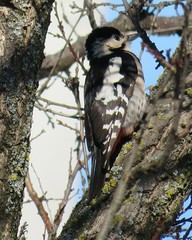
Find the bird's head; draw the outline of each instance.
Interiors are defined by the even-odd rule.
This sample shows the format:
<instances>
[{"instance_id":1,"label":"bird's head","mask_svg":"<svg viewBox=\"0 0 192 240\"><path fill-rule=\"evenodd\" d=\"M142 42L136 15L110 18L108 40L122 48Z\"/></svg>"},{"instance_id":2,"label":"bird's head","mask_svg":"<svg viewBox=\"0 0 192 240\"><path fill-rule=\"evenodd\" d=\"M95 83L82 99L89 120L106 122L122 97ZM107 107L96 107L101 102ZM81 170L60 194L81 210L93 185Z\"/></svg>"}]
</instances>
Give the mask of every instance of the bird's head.
<instances>
[{"instance_id":1,"label":"bird's head","mask_svg":"<svg viewBox=\"0 0 192 240\"><path fill-rule=\"evenodd\" d=\"M86 46L87 56L90 61L91 60L102 57L108 55L117 50L125 48L127 39L120 31L112 27L102 27L94 29L88 37L86 41L85 48Z\"/></svg>"}]
</instances>

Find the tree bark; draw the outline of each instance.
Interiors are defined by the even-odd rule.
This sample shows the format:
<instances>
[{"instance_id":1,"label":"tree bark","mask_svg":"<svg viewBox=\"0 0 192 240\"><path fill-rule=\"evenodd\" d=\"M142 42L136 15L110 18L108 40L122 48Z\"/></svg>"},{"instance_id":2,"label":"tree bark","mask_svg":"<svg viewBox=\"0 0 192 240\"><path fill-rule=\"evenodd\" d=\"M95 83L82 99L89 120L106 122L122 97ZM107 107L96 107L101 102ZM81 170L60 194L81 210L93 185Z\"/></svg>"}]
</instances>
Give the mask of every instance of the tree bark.
<instances>
[{"instance_id":1,"label":"tree bark","mask_svg":"<svg viewBox=\"0 0 192 240\"><path fill-rule=\"evenodd\" d=\"M167 146L167 140L169 136L171 124L174 117L172 103L172 98L168 97L160 99L155 108L155 112L150 121L144 133L135 162L135 166L142 161L143 167L135 172L133 167L131 174L132 179L127 188L126 196L120 208L113 219L113 223L110 229L110 233L107 239L119 239L142 240L150 240L157 232L160 224L160 234L167 231L173 224L177 216L182 209L182 203L191 192L192 182L192 139L191 132L184 136L191 126L192 118L192 111L188 109L192 103L192 96L186 95L185 108L182 113L179 125L178 134L183 137L177 139L173 148L170 148L167 154L165 164L160 167L158 162L161 158L164 151ZM71 216L64 228L58 240L77 239L96 239L96 235L100 232L105 221L106 214L113 198L114 186L116 186L122 173L122 161L117 159L116 166L112 169L112 173L109 182L106 183L103 189L103 193L97 201L93 201L88 206L86 196L78 203ZM125 155L124 160L128 161L132 153L132 147L134 143L135 136L132 141L126 144L121 151L121 155ZM190 74L188 84L190 90L192 86L192 74ZM146 169L146 163L151 163L151 168Z\"/></svg>"},{"instance_id":2,"label":"tree bark","mask_svg":"<svg viewBox=\"0 0 192 240\"><path fill-rule=\"evenodd\" d=\"M16 1L12 0L9 4L7 0L5 5L3 2L0 7L0 239L16 239L21 213L21 208L23 200L24 181L27 174L30 148L29 141L32 118L33 107L35 99L35 93L38 85L37 74L44 57L43 53L46 34L50 21L50 13L53 1L25 1Z\"/></svg>"},{"instance_id":3,"label":"tree bark","mask_svg":"<svg viewBox=\"0 0 192 240\"><path fill-rule=\"evenodd\" d=\"M153 113L149 119L136 152L134 160L134 165L127 174L127 183L125 197L114 217L107 238L98 238L99 240L108 239L149 240L151 239L156 240L160 238L164 232L168 231L173 224L182 209L182 204L186 198L191 193L192 181L192 106L192 47L191 43L192 37L192 32L190 28L189 33L190 36L186 45L188 49L187 56L189 56L185 79L181 77L182 67L176 64L182 64L182 59L176 58L180 50L178 47L175 57L172 61L173 65L180 68L175 75L172 73L170 80L165 86L156 104L150 105L149 110L153 109ZM97 199L88 204L86 193L82 200L78 203L66 225L63 228L58 240L76 239L95 239L101 231L106 220L106 215L116 194L115 189L124 179L119 180L128 161L129 162L135 149L134 147L142 129L134 135L131 141L124 145L116 161L116 165L111 171L111 176L103 188L101 196ZM180 83L185 82L184 93L182 107L179 112L174 111L179 99L173 98L178 94L174 91L179 80ZM165 70L159 81L158 85L153 88L155 92L159 90L166 80L170 72ZM179 118L179 124L175 125L177 118Z\"/></svg>"}]
</instances>

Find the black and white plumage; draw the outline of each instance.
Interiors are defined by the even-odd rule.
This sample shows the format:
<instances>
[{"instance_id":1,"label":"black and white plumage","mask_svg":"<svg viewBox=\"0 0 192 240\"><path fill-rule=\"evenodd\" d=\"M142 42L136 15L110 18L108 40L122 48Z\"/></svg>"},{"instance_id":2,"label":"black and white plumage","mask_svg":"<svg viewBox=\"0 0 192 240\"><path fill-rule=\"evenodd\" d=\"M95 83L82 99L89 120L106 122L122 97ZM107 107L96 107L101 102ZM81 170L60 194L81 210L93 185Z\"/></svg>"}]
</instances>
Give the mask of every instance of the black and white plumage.
<instances>
[{"instance_id":1,"label":"black and white plumage","mask_svg":"<svg viewBox=\"0 0 192 240\"><path fill-rule=\"evenodd\" d=\"M142 118L145 111L146 104L146 100L144 80L142 69L139 59L131 52L126 49L126 44L127 38L115 28L109 27L103 27L93 30L92 32L88 37L85 45L88 59L90 62L90 69L86 77L84 98L85 96L85 126L88 148L92 153L92 167L89 194L89 201L99 194L103 186L106 172L111 168L120 149L123 140L132 134Z\"/></svg>"}]
</instances>

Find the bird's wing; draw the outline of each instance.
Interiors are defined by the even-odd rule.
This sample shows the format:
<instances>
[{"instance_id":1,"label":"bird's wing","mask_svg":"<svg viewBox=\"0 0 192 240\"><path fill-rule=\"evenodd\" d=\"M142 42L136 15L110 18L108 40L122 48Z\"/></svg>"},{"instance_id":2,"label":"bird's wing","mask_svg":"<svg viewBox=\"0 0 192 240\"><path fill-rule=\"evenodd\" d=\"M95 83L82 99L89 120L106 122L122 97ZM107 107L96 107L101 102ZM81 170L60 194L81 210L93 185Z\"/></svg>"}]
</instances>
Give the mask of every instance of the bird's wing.
<instances>
[{"instance_id":1,"label":"bird's wing","mask_svg":"<svg viewBox=\"0 0 192 240\"><path fill-rule=\"evenodd\" d=\"M123 112L121 107L122 103L121 99L117 99L116 101L110 101L106 106L103 102L99 100L95 100L93 103L89 113L86 116L86 131L87 135L88 145L93 154L92 159L92 166L90 184L89 195L89 199L93 199L101 190L104 183L106 171L112 166L111 159L114 144L120 131L124 116L124 112Z\"/></svg>"},{"instance_id":2,"label":"bird's wing","mask_svg":"<svg viewBox=\"0 0 192 240\"><path fill-rule=\"evenodd\" d=\"M92 169L89 195L90 199L94 198L101 190L104 182L106 171L112 166L117 154L116 149L120 140L121 142L121 131L122 127L129 103L129 98L132 96L135 80L138 74L138 71L134 56L124 52L124 53L118 55L118 61L121 57L121 65L115 66L116 57L114 55L112 64L109 62L112 66L112 76L106 76L106 70L102 71L102 65L98 66L92 68L87 76L86 82L93 85L90 87L85 87L85 105L85 120L86 136L89 150L93 152L92 163ZM103 83L105 80L101 78L105 75L110 84L101 85L97 88L97 83L102 80ZM120 72L121 77L118 76Z\"/></svg>"}]
</instances>

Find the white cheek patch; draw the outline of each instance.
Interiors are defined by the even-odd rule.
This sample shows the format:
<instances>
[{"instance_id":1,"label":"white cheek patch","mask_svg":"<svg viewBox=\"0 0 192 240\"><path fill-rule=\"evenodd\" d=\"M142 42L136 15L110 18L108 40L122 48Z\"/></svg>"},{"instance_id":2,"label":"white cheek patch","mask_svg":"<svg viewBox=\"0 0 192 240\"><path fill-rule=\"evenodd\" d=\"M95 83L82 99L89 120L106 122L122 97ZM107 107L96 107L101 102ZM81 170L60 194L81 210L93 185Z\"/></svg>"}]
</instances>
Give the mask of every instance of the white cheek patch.
<instances>
[{"instance_id":1,"label":"white cheek patch","mask_svg":"<svg viewBox=\"0 0 192 240\"><path fill-rule=\"evenodd\" d=\"M109 67L108 67L104 76L104 80L103 83L106 84L113 84L118 82L124 77L122 76L124 75L120 74L120 70L122 63L122 59L119 57L113 57L115 58L111 58L109 62Z\"/></svg>"},{"instance_id":2,"label":"white cheek patch","mask_svg":"<svg viewBox=\"0 0 192 240\"><path fill-rule=\"evenodd\" d=\"M118 41L114 39L114 35L106 41L105 42L105 43L108 47L113 49L120 48L124 42L124 39L122 38L118 39L120 40Z\"/></svg>"}]
</instances>

